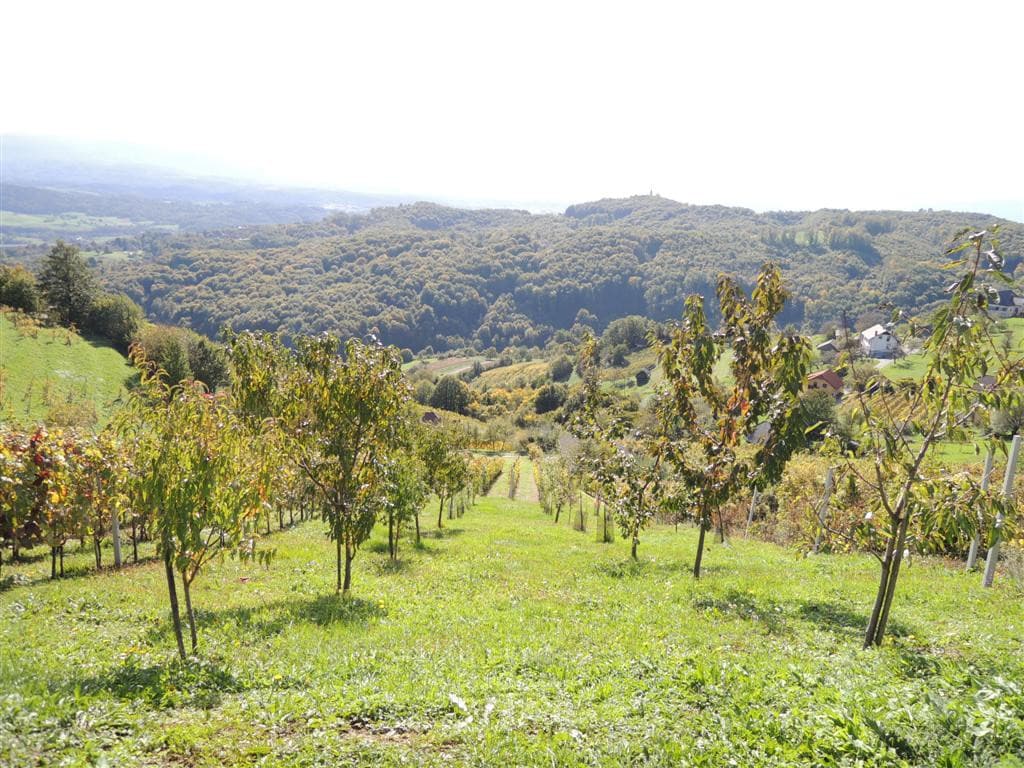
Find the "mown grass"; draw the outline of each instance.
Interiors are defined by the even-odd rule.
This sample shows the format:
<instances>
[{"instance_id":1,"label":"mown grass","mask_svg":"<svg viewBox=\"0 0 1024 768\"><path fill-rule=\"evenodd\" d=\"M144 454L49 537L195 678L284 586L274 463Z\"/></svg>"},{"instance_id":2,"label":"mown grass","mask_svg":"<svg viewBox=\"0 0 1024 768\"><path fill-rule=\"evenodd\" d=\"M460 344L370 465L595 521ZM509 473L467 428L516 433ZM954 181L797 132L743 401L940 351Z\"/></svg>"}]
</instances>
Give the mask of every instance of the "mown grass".
<instances>
[{"instance_id":1,"label":"mown grass","mask_svg":"<svg viewBox=\"0 0 1024 768\"><path fill-rule=\"evenodd\" d=\"M931 355L924 353L915 353L893 361L880 369L881 373L890 379L896 381L908 379L918 381L923 377L931 361ZM1024 354L1024 318L1011 318L1000 321L999 337L996 343L1005 344L1007 350L1011 351L1011 357L1018 357Z\"/></svg>"},{"instance_id":2,"label":"mown grass","mask_svg":"<svg viewBox=\"0 0 1024 768\"><path fill-rule=\"evenodd\" d=\"M175 765L632 765L773 766L1020 765L1010 756L1024 752L1024 619L1020 592L1001 579L994 590L981 590L977 575L918 559L901 577L890 639L881 650L862 651L859 644L878 568L867 556L809 556L744 539L710 547L706 577L697 583L688 574L696 534L662 527L643 536L640 563L631 563L625 543L597 544L593 535L554 525L534 504L489 497L417 549L405 543L398 566L388 563L380 532L357 557L353 599L343 600L332 592L332 551L317 521L267 539L278 555L270 570L231 561L215 563L196 585L202 655L184 666L175 663L160 569L155 564L0 592L0 763L11 766L44 764Z\"/></svg>"},{"instance_id":3,"label":"mown grass","mask_svg":"<svg viewBox=\"0 0 1024 768\"><path fill-rule=\"evenodd\" d=\"M43 420L56 411L73 406L84 406L95 413L98 425L105 424L135 371L124 356L106 343L88 340L63 328L39 328L34 336L18 331L6 313L0 313L0 369L3 373L3 385L0 389L0 420L29 425Z\"/></svg>"}]
</instances>

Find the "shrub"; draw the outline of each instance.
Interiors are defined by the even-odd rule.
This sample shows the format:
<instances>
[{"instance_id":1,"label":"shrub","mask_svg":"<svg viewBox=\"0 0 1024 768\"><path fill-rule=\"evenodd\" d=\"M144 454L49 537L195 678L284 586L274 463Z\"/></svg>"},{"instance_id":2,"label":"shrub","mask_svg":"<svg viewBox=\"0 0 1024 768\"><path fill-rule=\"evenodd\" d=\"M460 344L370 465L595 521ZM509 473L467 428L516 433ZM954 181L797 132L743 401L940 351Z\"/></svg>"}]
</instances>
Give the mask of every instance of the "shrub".
<instances>
[{"instance_id":1,"label":"shrub","mask_svg":"<svg viewBox=\"0 0 1024 768\"><path fill-rule=\"evenodd\" d=\"M549 366L549 374L553 382L565 382L571 377L573 370L573 363L568 356L562 355L551 362Z\"/></svg>"},{"instance_id":2,"label":"shrub","mask_svg":"<svg viewBox=\"0 0 1024 768\"><path fill-rule=\"evenodd\" d=\"M123 350L127 349L138 332L143 320L143 311L131 299L122 294L101 294L90 308L86 326L87 330L110 340L113 345Z\"/></svg>"},{"instance_id":3,"label":"shrub","mask_svg":"<svg viewBox=\"0 0 1024 768\"><path fill-rule=\"evenodd\" d=\"M40 308L40 293L34 276L20 265L10 267L0 267L0 305L6 306L28 313L37 312Z\"/></svg>"}]
</instances>

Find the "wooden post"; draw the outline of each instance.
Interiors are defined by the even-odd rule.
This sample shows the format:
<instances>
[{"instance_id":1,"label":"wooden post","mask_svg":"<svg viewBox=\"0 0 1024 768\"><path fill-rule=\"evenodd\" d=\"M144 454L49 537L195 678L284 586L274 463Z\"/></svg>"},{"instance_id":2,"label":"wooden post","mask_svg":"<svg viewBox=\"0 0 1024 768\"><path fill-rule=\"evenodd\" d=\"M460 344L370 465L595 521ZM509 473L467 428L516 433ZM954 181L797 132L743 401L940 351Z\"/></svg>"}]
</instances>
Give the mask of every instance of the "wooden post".
<instances>
[{"instance_id":1,"label":"wooden post","mask_svg":"<svg viewBox=\"0 0 1024 768\"><path fill-rule=\"evenodd\" d=\"M122 564L121 543L119 520L118 512L115 509L112 513L111 526L111 531L113 547L114 561L115 568L120 568Z\"/></svg>"},{"instance_id":2,"label":"wooden post","mask_svg":"<svg viewBox=\"0 0 1024 768\"><path fill-rule=\"evenodd\" d=\"M981 489L984 494L989 490L991 476L993 467L994 449L990 446L985 460L981 485ZM973 570L976 564L978 552L980 547L981 533L980 526L972 538L969 550L966 567L967 570Z\"/></svg>"},{"instance_id":3,"label":"wooden post","mask_svg":"<svg viewBox=\"0 0 1024 768\"><path fill-rule=\"evenodd\" d=\"M759 494L757 489L754 489L752 493L752 497L747 518L745 535L749 533L749 529L753 520L758 499Z\"/></svg>"},{"instance_id":4,"label":"wooden post","mask_svg":"<svg viewBox=\"0 0 1024 768\"><path fill-rule=\"evenodd\" d=\"M988 551L982 586L987 588L992 586L999 555L1000 542L1004 520L1004 516L1001 511L997 516L993 533L993 542ZM1021 441L1021 434L1014 436L1005 473L1002 494L1007 501L1012 498L1013 482L1020 453Z\"/></svg>"},{"instance_id":5,"label":"wooden post","mask_svg":"<svg viewBox=\"0 0 1024 768\"><path fill-rule=\"evenodd\" d=\"M826 474L824 495L819 508L818 519L819 517L819 525L813 548L813 551L816 555L819 551L821 543L823 537L829 502L833 488L834 468L829 466Z\"/></svg>"}]
</instances>

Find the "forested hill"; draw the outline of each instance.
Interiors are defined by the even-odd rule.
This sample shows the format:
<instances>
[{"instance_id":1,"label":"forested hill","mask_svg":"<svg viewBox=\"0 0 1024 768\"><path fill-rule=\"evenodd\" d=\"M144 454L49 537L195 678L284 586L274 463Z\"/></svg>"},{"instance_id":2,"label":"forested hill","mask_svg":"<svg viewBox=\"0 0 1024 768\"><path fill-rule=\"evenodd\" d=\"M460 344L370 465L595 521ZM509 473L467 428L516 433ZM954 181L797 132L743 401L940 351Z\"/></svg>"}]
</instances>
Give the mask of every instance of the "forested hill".
<instances>
[{"instance_id":1,"label":"forested hill","mask_svg":"<svg viewBox=\"0 0 1024 768\"><path fill-rule=\"evenodd\" d=\"M924 310L943 295L943 245L962 227L990 228L999 223L1008 271L1023 276L1024 226L985 215L944 212L856 212L825 210L807 213L756 213L747 209L679 204L653 195L572 205L563 215L536 215L514 210L462 210L424 203L377 209L365 215L341 214L316 222L231 229L221 233L165 235L144 256L100 262L107 287L124 290L156 320L186 324L212 336L222 327L282 330L287 333L333 331L349 336L375 332L386 342L418 349L544 344L555 331L581 323L599 329L617 317L635 313L663 320L678 316L688 293L711 295L717 274L727 271L749 279L767 259L781 264L793 296L782 318L813 332L837 321L844 310L856 319L888 302L913 310Z\"/></svg>"}]
</instances>

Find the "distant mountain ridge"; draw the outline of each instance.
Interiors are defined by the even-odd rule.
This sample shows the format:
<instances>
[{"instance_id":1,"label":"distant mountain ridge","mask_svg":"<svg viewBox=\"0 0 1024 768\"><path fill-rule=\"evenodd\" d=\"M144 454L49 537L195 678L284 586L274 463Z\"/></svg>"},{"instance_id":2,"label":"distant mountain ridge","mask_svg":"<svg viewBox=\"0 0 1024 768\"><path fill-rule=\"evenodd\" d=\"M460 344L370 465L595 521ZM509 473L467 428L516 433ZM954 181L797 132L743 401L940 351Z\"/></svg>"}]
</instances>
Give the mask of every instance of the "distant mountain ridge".
<instances>
[{"instance_id":1,"label":"distant mountain ridge","mask_svg":"<svg viewBox=\"0 0 1024 768\"><path fill-rule=\"evenodd\" d=\"M879 317L888 304L922 312L942 299L946 275L941 268L944 244L962 227L999 228L1008 271L1021 277L1024 249L1024 226L983 214L881 211L754 212L743 208L687 205L653 195L570 205L564 214L535 214L509 209L457 209L426 202L377 209L364 214L339 213L321 220L205 233L167 233L150 244L148 255L100 265L106 286L125 291L159 321L186 324L214 336L223 325L294 333L372 334L403 347L444 349L542 345L561 331L599 330L615 318L634 313L661 320L678 317L687 294L713 295L717 274L727 271L749 281L766 260L780 264L792 296L781 318L813 332L837 323L842 315Z\"/></svg>"}]
</instances>

